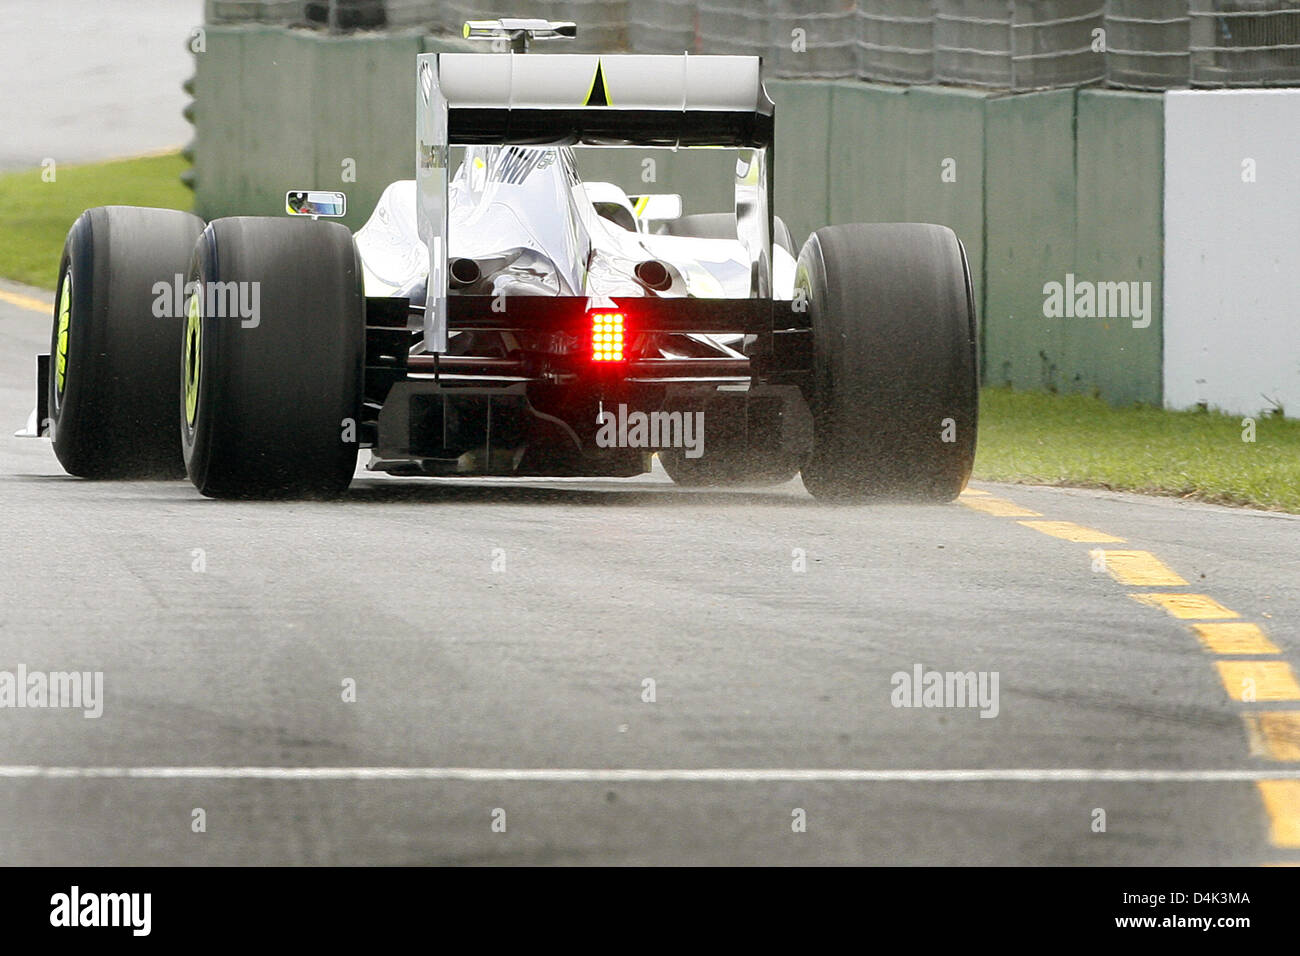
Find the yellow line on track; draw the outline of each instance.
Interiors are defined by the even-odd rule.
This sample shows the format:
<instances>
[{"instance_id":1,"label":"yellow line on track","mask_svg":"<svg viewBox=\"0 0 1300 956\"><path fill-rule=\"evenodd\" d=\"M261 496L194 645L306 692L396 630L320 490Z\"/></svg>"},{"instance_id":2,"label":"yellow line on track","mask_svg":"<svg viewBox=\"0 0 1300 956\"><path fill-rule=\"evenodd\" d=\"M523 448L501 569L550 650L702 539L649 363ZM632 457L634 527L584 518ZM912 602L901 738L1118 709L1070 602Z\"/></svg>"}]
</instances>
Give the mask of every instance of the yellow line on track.
<instances>
[{"instance_id":1,"label":"yellow line on track","mask_svg":"<svg viewBox=\"0 0 1300 956\"><path fill-rule=\"evenodd\" d=\"M1300 780L1271 780L1256 782L1262 797L1271 822L1270 835L1271 842L1278 847L1300 849Z\"/></svg>"},{"instance_id":2,"label":"yellow line on track","mask_svg":"<svg viewBox=\"0 0 1300 956\"><path fill-rule=\"evenodd\" d=\"M1132 550L1103 550L1099 552L1104 556L1106 570L1114 579L1123 584L1133 586L1186 586L1188 582L1149 552Z\"/></svg>"},{"instance_id":3,"label":"yellow line on track","mask_svg":"<svg viewBox=\"0 0 1300 956\"><path fill-rule=\"evenodd\" d=\"M1089 543L1124 543L1125 539L1067 521L1035 520L1022 520L1017 523L1045 534L1072 542Z\"/></svg>"},{"instance_id":4,"label":"yellow line on track","mask_svg":"<svg viewBox=\"0 0 1300 956\"><path fill-rule=\"evenodd\" d=\"M1205 650L1218 655L1235 656L1277 654L1281 652L1257 624L1233 620L1241 615L1205 594L1147 592L1128 595L1137 602L1162 609L1175 618L1187 621ZM1215 660L1215 666L1228 696L1237 702L1300 702L1300 685L1286 660ZM1243 714L1251 756L1279 762L1300 762L1300 710L1288 711L1256 711ZM1300 849L1300 779L1256 781L1270 822L1269 840L1280 849ZM1128 586L1185 586L1189 583L1148 551L1096 549L1089 553L1094 559L1104 555L1106 569L1115 580ZM1048 535L1078 543L1124 543L1124 539L1067 521L1023 520L1017 523ZM1042 518L1040 514L973 488L966 491L957 500L974 510L1000 517ZM1287 861L1265 865L1299 865Z\"/></svg>"},{"instance_id":5,"label":"yellow line on track","mask_svg":"<svg viewBox=\"0 0 1300 956\"><path fill-rule=\"evenodd\" d=\"M969 498L959 497L959 501L964 505L974 510L1000 517L1041 517L1040 513L1023 508L1010 501L992 496Z\"/></svg>"},{"instance_id":6,"label":"yellow line on track","mask_svg":"<svg viewBox=\"0 0 1300 956\"><path fill-rule=\"evenodd\" d=\"M45 314L52 314L54 304L29 296L0 289L0 301L25 309Z\"/></svg>"},{"instance_id":7,"label":"yellow line on track","mask_svg":"<svg viewBox=\"0 0 1300 956\"><path fill-rule=\"evenodd\" d=\"M1282 762L1300 761L1300 711L1251 712L1243 715L1250 747L1251 756Z\"/></svg>"},{"instance_id":8,"label":"yellow line on track","mask_svg":"<svg viewBox=\"0 0 1300 956\"><path fill-rule=\"evenodd\" d=\"M1300 701L1300 686L1288 663L1284 661L1221 661L1214 662L1228 695L1234 700L1247 703L1258 702Z\"/></svg>"},{"instance_id":9,"label":"yellow line on track","mask_svg":"<svg viewBox=\"0 0 1300 956\"><path fill-rule=\"evenodd\" d=\"M1164 609L1173 617L1186 620L1210 620L1236 618L1240 616L1237 612L1225 607L1207 595L1199 594L1169 593L1141 593L1128 595L1137 602Z\"/></svg>"},{"instance_id":10,"label":"yellow line on track","mask_svg":"<svg viewBox=\"0 0 1300 956\"><path fill-rule=\"evenodd\" d=\"M1207 651L1223 655L1246 655L1281 654L1279 648L1269 639L1257 624L1244 622L1226 622L1222 623L1199 623L1190 625Z\"/></svg>"}]
</instances>

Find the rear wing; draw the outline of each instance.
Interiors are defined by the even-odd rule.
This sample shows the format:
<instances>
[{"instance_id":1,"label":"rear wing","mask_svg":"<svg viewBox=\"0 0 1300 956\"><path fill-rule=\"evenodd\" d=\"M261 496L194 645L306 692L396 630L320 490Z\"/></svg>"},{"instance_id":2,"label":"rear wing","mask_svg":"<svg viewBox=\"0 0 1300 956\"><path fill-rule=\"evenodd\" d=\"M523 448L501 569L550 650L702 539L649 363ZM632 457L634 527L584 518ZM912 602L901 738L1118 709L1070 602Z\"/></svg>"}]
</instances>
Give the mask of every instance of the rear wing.
<instances>
[{"instance_id":1,"label":"rear wing","mask_svg":"<svg viewBox=\"0 0 1300 956\"><path fill-rule=\"evenodd\" d=\"M775 108L762 83L759 57L735 56L554 54L546 55L431 53L417 56L417 219L421 238L428 248L430 267L425 319L425 349L431 352L446 352L448 149L466 145L725 147L753 150L750 159L739 162L735 178L738 237L752 257L752 295L766 297L771 294L772 152Z\"/></svg>"},{"instance_id":2,"label":"rear wing","mask_svg":"<svg viewBox=\"0 0 1300 956\"><path fill-rule=\"evenodd\" d=\"M543 56L487 56L480 54L428 54L435 61L434 78L447 105L450 145L592 145L764 147L771 144L774 108L760 80L760 62L758 57L558 54Z\"/></svg>"}]
</instances>

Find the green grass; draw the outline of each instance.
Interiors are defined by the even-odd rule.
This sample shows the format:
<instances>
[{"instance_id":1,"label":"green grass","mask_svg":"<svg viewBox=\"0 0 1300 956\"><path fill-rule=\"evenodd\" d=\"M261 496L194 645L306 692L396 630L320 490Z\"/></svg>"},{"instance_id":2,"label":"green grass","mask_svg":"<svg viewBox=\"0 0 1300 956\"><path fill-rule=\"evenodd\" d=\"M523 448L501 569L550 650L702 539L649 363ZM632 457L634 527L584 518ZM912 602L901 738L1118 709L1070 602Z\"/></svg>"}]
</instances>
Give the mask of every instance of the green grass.
<instances>
[{"instance_id":1,"label":"green grass","mask_svg":"<svg viewBox=\"0 0 1300 956\"><path fill-rule=\"evenodd\" d=\"M1300 422L1275 416L1255 416L1255 442L1243 442L1243 417L1203 411L1175 412L1143 406L1115 408L1096 398L990 388L983 391L978 449L974 471L976 479L1114 489L1300 513Z\"/></svg>"},{"instance_id":2,"label":"green grass","mask_svg":"<svg viewBox=\"0 0 1300 956\"><path fill-rule=\"evenodd\" d=\"M86 165L55 167L55 182L42 181L42 169L0 174L0 276L45 289L55 288L60 256L68 228L85 209L103 205L137 205L190 210L194 195L177 178L189 165L177 152L162 155Z\"/></svg>"}]
</instances>

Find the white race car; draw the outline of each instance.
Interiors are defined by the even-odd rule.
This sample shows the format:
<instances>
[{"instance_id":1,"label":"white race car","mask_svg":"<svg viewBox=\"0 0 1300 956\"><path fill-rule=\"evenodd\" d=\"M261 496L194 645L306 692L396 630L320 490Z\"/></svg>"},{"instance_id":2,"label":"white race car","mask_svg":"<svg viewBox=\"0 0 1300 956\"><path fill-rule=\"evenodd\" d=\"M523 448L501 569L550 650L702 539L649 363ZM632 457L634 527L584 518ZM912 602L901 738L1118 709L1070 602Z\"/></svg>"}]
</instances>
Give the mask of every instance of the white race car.
<instances>
[{"instance_id":1,"label":"white race car","mask_svg":"<svg viewBox=\"0 0 1300 956\"><path fill-rule=\"evenodd\" d=\"M818 498L855 501L886 497L950 501L970 477L977 429L977 333L970 274L963 246L947 227L922 224L843 224L817 229L797 254L772 205L774 111L753 56L519 55L530 38L572 35L572 24L505 20L470 23L466 35L506 39L509 54L427 54L417 57L416 177L390 185L357 235L326 219L343 211L342 195L289 191L284 218L235 216L206 223L182 212L122 206L90 209L72 226L63 254L50 355L38 357L38 404L29 432L49 435L66 471L86 478L187 476L213 498L338 494L348 487L364 447L372 470L411 475L630 476L648 471L655 451L675 482L700 485L789 481L797 473ZM708 149L735 168L735 207L725 212L682 216L680 197L630 194L614 184L581 181L576 148Z\"/></svg>"}]
</instances>

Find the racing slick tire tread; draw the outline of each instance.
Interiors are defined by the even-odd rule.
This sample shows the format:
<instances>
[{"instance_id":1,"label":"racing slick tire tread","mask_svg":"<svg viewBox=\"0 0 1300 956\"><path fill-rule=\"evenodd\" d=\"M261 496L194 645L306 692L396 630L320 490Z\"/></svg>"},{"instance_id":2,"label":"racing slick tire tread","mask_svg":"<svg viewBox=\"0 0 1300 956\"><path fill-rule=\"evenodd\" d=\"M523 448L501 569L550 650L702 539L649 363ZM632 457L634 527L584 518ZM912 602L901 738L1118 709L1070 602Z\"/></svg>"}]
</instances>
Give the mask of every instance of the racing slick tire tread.
<instances>
[{"instance_id":1,"label":"racing slick tire tread","mask_svg":"<svg viewBox=\"0 0 1300 956\"><path fill-rule=\"evenodd\" d=\"M356 467L363 380L365 309L360 262L351 233L341 224L316 220L241 217L217 219L208 225L194 247L189 278L205 283L247 283L260 291L256 321L237 316L220 318L202 302L196 348L182 347L180 421L185 461L191 480L203 495L218 498L295 498L336 496L348 487ZM193 424L186 408L188 359L198 355Z\"/></svg>"},{"instance_id":2,"label":"racing slick tire tread","mask_svg":"<svg viewBox=\"0 0 1300 956\"><path fill-rule=\"evenodd\" d=\"M155 316L156 283L172 288L176 276L185 274L194 242L205 226L199 217L177 210L108 205L87 210L75 221L65 241L56 289L47 402L50 434L57 459L70 475L91 479L177 479L186 476L174 410L179 393L175 369L180 356L181 316ZM63 346L64 378L61 392L56 368L60 360L60 314L65 291L69 298Z\"/></svg>"},{"instance_id":3,"label":"racing slick tire tread","mask_svg":"<svg viewBox=\"0 0 1300 956\"><path fill-rule=\"evenodd\" d=\"M805 487L818 499L851 502L884 499L951 501L961 492L970 476L976 447L978 406L977 326L970 272L963 246L951 229L935 224L843 224L819 229L807 240L799 256L795 287L807 293L815 348L810 400L814 424L813 450L802 471Z\"/></svg>"}]
</instances>

